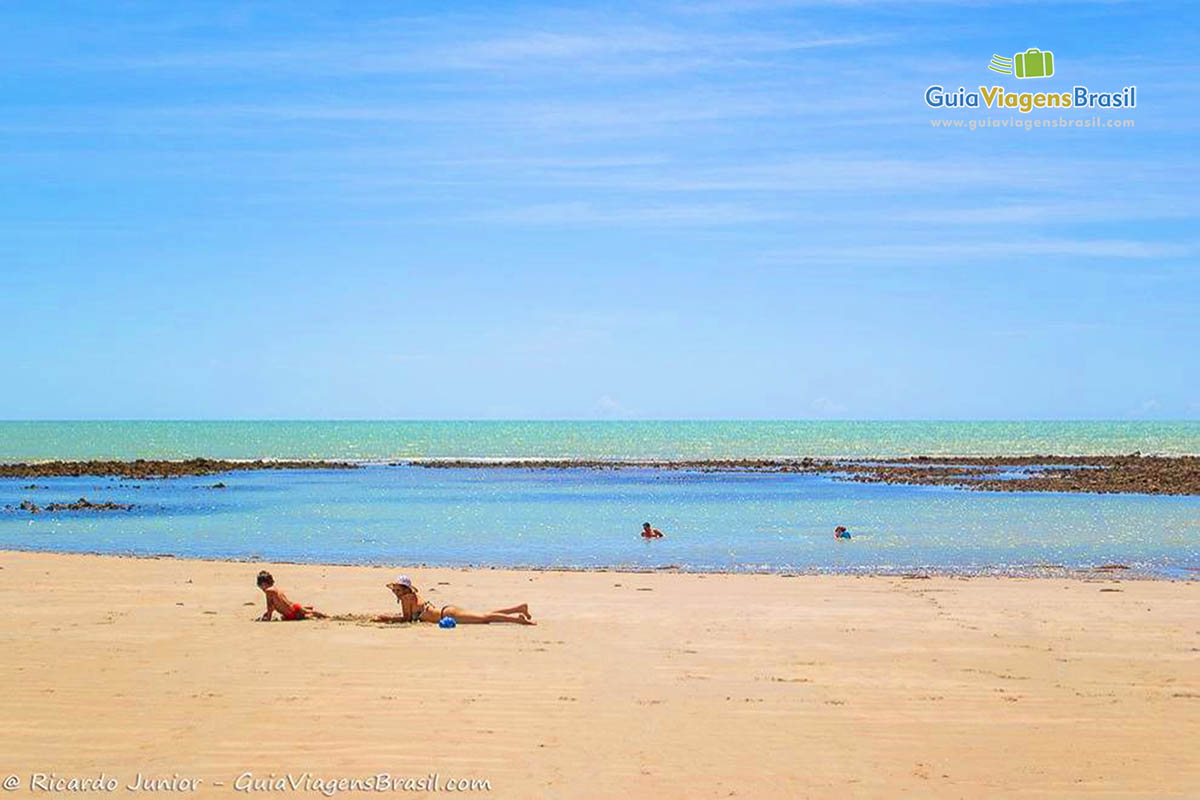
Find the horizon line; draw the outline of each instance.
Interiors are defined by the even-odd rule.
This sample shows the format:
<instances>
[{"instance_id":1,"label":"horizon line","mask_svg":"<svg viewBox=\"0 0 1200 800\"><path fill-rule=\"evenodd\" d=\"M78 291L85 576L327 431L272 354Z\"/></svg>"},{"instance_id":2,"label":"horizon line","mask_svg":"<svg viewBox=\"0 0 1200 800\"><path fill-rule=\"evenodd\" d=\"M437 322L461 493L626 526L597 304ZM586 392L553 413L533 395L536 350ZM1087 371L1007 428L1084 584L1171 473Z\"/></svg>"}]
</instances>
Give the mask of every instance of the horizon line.
<instances>
[{"instance_id":1,"label":"horizon line","mask_svg":"<svg viewBox=\"0 0 1200 800\"><path fill-rule=\"evenodd\" d=\"M403 424L434 423L609 423L616 424L639 423L1043 423L1114 423L1118 424L1139 423L1200 423L1200 418L1160 418L1050 417L1009 418L890 418L880 417L858 418L837 418L735 417L713 418L702 417L656 418L604 418L582 417L542 418L363 418L352 417L306 418L211 417L191 418L140 418L126 417L98 418L0 418L0 424L126 423L399 423Z\"/></svg>"}]
</instances>

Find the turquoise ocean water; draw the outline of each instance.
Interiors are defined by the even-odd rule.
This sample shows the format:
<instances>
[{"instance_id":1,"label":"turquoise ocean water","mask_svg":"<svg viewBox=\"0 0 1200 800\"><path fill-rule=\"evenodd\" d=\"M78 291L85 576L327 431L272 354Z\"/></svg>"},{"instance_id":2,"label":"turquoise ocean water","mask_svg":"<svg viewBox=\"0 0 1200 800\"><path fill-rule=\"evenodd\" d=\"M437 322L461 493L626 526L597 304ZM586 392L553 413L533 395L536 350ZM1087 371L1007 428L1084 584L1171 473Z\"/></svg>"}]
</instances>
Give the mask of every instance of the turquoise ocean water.
<instances>
[{"instance_id":1,"label":"turquoise ocean water","mask_svg":"<svg viewBox=\"0 0 1200 800\"><path fill-rule=\"evenodd\" d=\"M348 458L371 462L357 471L274 471L132 482L102 478L0 479L0 506L90 499L134 503L128 512L0 513L0 548L352 563L614 567L789 571L1025 570L1036 565L1091 566L1116 562L1170 577L1197 577L1200 566L1200 497L969 492L946 487L869 485L838 481L830 475L717 473L653 470L430 469L386 463L412 457L665 459L777 456L893 456L914 454L1119 453L1200 453L1200 423L925 423L661 422L627 423L406 422L402 423L0 422L0 461L105 458ZM663 541L643 542L636 533L645 519L668 533ZM831 530L841 523L855 534L850 542L834 542Z\"/></svg>"},{"instance_id":2,"label":"turquoise ocean water","mask_svg":"<svg viewBox=\"0 0 1200 800\"><path fill-rule=\"evenodd\" d=\"M1168 422L822 422L812 421L466 422L316 422L292 421L184 422L0 422L0 461L114 458L313 458L373 460L458 457L497 458L680 459L779 457L853 457L918 455L1114 454L1125 453L1200 454L1200 421Z\"/></svg>"}]
</instances>

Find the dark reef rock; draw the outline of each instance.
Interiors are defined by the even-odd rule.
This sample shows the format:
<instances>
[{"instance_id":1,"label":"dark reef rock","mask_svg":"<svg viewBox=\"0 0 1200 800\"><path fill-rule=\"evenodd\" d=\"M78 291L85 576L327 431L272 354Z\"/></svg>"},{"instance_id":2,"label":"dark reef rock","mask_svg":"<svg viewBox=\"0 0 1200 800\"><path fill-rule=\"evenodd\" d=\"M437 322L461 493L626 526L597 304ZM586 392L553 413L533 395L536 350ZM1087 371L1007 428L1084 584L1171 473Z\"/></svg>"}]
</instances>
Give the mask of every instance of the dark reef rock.
<instances>
[{"instance_id":1,"label":"dark reef rock","mask_svg":"<svg viewBox=\"0 0 1200 800\"><path fill-rule=\"evenodd\" d=\"M1115 456L917 456L889 459L759 459L618 461L589 459L477 460L468 459L391 461L390 466L419 466L428 468L561 470L566 469L620 470L624 469L687 470L709 472L779 472L829 474L833 479L867 483L941 485L973 490L1012 492L1028 491L1178 495L1200 495L1200 456L1147 456L1135 453ZM265 470L356 469L357 464L331 461L234 461L193 458L186 461L62 461L33 464L0 464L0 478L15 478L98 475L132 479L145 479L213 475L227 472ZM40 510L28 500L22 508L36 514ZM220 481L207 488L227 488Z\"/></svg>"},{"instance_id":2,"label":"dark reef rock","mask_svg":"<svg viewBox=\"0 0 1200 800\"><path fill-rule=\"evenodd\" d=\"M865 483L941 485L974 490L1017 492L1029 491L1182 495L1200 495L1200 456L1145 456L1135 453L1116 456L1067 456L1057 455L962 457L958 456L919 456L891 459L774 459L609 461L584 459L487 461L473 460L414 460L407 463L428 468L621 469L636 468L673 470L829 473L836 479ZM1000 474L1015 471L1019 474L1005 476Z\"/></svg>"},{"instance_id":3,"label":"dark reef rock","mask_svg":"<svg viewBox=\"0 0 1200 800\"><path fill-rule=\"evenodd\" d=\"M36 514L48 512L69 511L121 511L134 509L135 505L110 502L93 503L85 498L81 498L77 501L72 503L51 503L41 508L30 500L22 501L15 510L25 511L31 514ZM5 510L13 510L13 506L6 506Z\"/></svg>"},{"instance_id":4,"label":"dark reef rock","mask_svg":"<svg viewBox=\"0 0 1200 800\"><path fill-rule=\"evenodd\" d=\"M206 475L237 471L314 469L353 469L358 466L353 463L325 461L236 461L205 459L197 459L179 461L157 460L115 461L56 461L30 464L26 463L0 464L0 478L31 478L54 477L107 476L136 479L146 479Z\"/></svg>"},{"instance_id":5,"label":"dark reef rock","mask_svg":"<svg viewBox=\"0 0 1200 800\"><path fill-rule=\"evenodd\" d=\"M1011 458L950 458L928 459L922 467L914 460L893 461L888 463L862 462L847 465L841 470L849 474L848 479L860 482L929 485L948 485L987 491L1029 491L1182 495L1200 495L1200 458L1189 456L1181 457L1135 456L1090 457L1042 456ZM996 473L1018 468L1021 474L1001 478Z\"/></svg>"},{"instance_id":6,"label":"dark reef rock","mask_svg":"<svg viewBox=\"0 0 1200 800\"><path fill-rule=\"evenodd\" d=\"M44 511L76 511L80 510L95 511L106 511L129 510L135 507L131 504L124 504L112 502L93 503L85 498L81 498L73 503L52 503L45 506Z\"/></svg>"}]
</instances>

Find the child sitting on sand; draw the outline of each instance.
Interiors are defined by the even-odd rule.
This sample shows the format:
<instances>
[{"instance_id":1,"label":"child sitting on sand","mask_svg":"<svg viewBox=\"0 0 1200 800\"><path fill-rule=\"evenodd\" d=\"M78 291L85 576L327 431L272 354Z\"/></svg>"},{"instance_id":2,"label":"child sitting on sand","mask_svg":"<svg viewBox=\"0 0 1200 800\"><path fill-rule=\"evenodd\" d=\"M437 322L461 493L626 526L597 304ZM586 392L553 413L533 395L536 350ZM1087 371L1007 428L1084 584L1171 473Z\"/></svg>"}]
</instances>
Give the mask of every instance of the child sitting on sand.
<instances>
[{"instance_id":1,"label":"child sitting on sand","mask_svg":"<svg viewBox=\"0 0 1200 800\"><path fill-rule=\"evenodd\" d=\"M471 624L508 623L535 625L526 603L485 613L470 612L453 605L447 605L437 608L431 602L422 600L408 576L401 575L395 582L386 584L402 607L402 613L398 615L382 615L372 618L376 622L396 623L401 622L420 622L439 623L445 616L454 619L456 623Z\"/></svg>"},{"instance_id":2,"label":"child sitting on sand","mask_svg":"<svg viewBox=\"0 0 1200 800\"><path fill-rule=\"evenodd\" d=\"M296 621L310 618L325 619L327 615L316 610L311 606L303 606L299 604L293 604L282 591L274 587L274 578L267 570L259 571L256 582L259 588L263 590L266 597L266 611L259 619L263 621L270 621L274 613L278 612L283 621Z\"/></svg>"}]
</instances>

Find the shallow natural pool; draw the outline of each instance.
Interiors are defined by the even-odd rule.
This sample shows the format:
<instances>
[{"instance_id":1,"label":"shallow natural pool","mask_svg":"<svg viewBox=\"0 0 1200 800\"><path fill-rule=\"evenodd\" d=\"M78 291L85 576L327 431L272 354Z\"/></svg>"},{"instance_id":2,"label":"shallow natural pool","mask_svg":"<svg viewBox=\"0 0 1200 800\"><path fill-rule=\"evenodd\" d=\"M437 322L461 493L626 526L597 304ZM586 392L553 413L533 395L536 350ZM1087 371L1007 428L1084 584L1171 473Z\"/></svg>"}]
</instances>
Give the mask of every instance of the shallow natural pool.
<instances>
[{"instance_id":1,"label":"shallow natural pool","mask_svg":"<svg viewBox=\"0 0 1200 800\"><path fill-rule=\"evenodd\" d=\"M1118 563L1180 577L1197 577L1200 564L1200 497L973 492L950 488L841 482L827 475L780 473L725 473L639 469L431 469L408 466L370 465L355 471L271 471L131 482L92 477L39 479L34 490L29 479L0 480L0 504L70 502L79 498L137 504L135 510L39 513L10 510L0 514L1 548L324 562L567 567L677 567L694 570L851 571L927 568L960 571L1052 565L1079 567ZM642 521L650 521L668 536L648 543L637 536ZM849 542L834 541L832 530L845 524L855 537Z\"/></svg>"}]
</instances>

